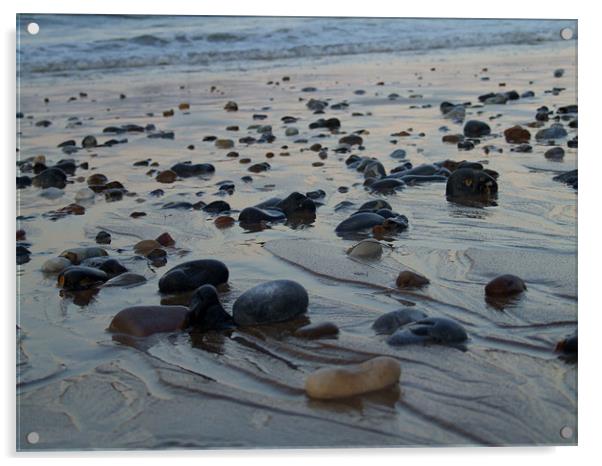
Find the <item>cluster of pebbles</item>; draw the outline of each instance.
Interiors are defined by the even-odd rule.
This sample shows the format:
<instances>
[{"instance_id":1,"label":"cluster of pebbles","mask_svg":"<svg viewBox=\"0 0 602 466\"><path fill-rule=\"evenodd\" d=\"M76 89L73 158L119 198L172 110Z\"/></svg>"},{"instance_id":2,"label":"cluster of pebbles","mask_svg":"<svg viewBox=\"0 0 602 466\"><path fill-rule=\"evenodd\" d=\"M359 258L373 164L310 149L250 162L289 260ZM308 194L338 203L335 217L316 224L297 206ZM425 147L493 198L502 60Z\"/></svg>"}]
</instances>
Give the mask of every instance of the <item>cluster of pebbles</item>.
<instances>
[{"instance_id":1,"label":"cluster of pebbles","mask_svg":"<svg viewBox=\"0 0 602 466\"><path fill-rule=\"evenodd\" d=\"M343 134L341 120L331 117L320 117L309 123L309 129L325 131L324 136L339 135L338 144L330 149L317 142L306 148L324 161L330 153L349 154L344 162L348 170L354 170L362 177L366 192L380 197L366 202L337 225L333 233L345 239L362 239L346 251L353 260L378 261L383 254L383 240L390 240L410 227L407 216L394 210L385 197L427 182L445 185L440 192L449 202L474 206L492 206L496 204L500 174L479 162L446 160L413 166L404 149L397 149L388 156L399 164L388 172L379 157L357 154L366 151L363 137L365 129ZM310 296L300 283L290 280L269 281L248 289L237 298L229 312L220 304L219 291L231 278L227 266L219 260L208 258L184 262L168 270L158 281L158 290L162 295L189 293L189 305L153 305L130 307L117 312L108 329L115 334L141 338L157 333L185 330L196 332L230 332L237 328L276 324L294 320L307 313ZM93 151L128 142L127 135L145 135L149 138L174 139L174 132L158 130L152 123L145 126L127 124L104 128L102 143L93 135L86 136L80 143L69 139L58 146L68 157L51 164L41 155L18 161L17 189L39 189L42 197L59 200L67 183L86 182L75 194L75 202L44 214L52 221L68 215L85 215L87 201L102 195L107 202L117 202L128 196L138 196L119 181L97 172L86 177L79 173L89 169L88 162L78 162L77 155L82 151L93 156ZM98 245L68 249L43 264L42 272L56 275L57 285L64 294L95 292L106 287L132 287L147 282L147 277L127 269L128 260L146 260L149 266L164 266L176 241L167 233L132 245L129 257L112 257L104 246L112 242L111 232L99 231L95 239ZM213 215L216 228L227 228L237 224L245 230L259 231L279 222L294 227L315 222L326 195L324 190L303 193L295 191L284 197L274 197L236 211L227 201L165 202L163 209L200 210ZM451 319L427 315L418 309L403 308L382 315L372 325L374 332L393 347L417 344L439 344L465 349L470 337L461 324ZM398 383L401 372L399 361L390 357L376 357L358 365L321 369L306 377L307 396L322 399L339 398L381 389ZM532 152L531 141L551 147L544 153L547 159L560 162L566 154L561 144L568 136L567 128L577 128L577 105L552 109L544 106L537 109L532 122L507 128L502 135L513 153ZM532 92L509 91L478 96L479 104L442 102L440 108L441 116L463 126L462 133L443 135L443 144L455 144L458 150L468 152L495 135L487 122L465 118L471 109L534 97ZM179 162L164 170L150 159L135 162L134 167L149 167L148 173L161 187L186 178L211 176L218 170L210 163ZM484 289L486 302L501 308L510 300L518 299L528 288L520 277L504 274L492 280ZM271 144L277 139L270 125L257 124L252 127L256 134L235 140L208 136L202 138L234 159L240 155L232 150L238 144ZM292 335L299 338L334 338L340 331L333 322L318 322L299 326ZM430 284L428 278L409 270L401 270L396 280L397 289L422 289ZM350 105L346 102L334 103L311 98L303 100L307 109L317 115ZM17 230L17 263L24 264L30 259L32 245L26 241L26 231ZM568 354L577 354L577 333L558 343L556 350ZM557 175L554 179L577 189L577 169ZM231 195L237 187L232 180L218 182L218 195ZM270 162L249 164L248 171L254 174L270 171ZM227 112L239 112L238 103L229 100L222 108ZM300 130L288 125L285 137L296 137ZM282 123L295 124L300 118L285 115ZM163 196L164 191L160 186L149 194L156 198ZM568 148L577 148L577 136L565 142ZM191 110L186 102L177 106L182 113ZM334 211L347 209L352 204L342 202ZM35 126L46 127L53 123L42 119ZM267 115L255 113L253 120L262 121ZM485 146L484 151L503 151L493 146ZM403 131L391 136L401 138L411 133ZM166 110L163 117L172 117L175 110ZM253 182L252 175L245 175L242 182ZM145 212L131 212L133 218L144 216ZM315 92L314 88L304 88L301 92ZM296 143L305 144L307 140L297 138ZM229 131L238 131L238 126L230 126ZM556 87L549 93L563 92Z\"/></svg>"}]
</instances>

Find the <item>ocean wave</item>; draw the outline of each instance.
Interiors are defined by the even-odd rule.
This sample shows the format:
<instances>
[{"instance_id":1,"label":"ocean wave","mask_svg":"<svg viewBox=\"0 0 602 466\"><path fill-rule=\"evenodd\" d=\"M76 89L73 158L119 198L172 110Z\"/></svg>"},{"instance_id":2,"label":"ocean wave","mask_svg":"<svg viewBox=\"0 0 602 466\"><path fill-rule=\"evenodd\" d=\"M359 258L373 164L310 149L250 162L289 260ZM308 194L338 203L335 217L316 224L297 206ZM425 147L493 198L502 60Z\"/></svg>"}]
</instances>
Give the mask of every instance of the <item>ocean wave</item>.
<instances>
[{"instance_id":1,"label":"ocean wave","mask_svg":"<svg viewBox=\"0 0 602 466\"><path fill-rule=\"evenodd\" d=\"M121 69L164 66L243 66L249 63L299 58L304 59L366 54L399 53L465 47L478 47L531 44L560 40L559 29L566 24L556 21L462 20L397 20L316 18L224 18L166 17L159 26L155 17L140 17L135 36L126 37L123 33L132 30L123 24L123 18L105 17L99 22L98 37L81 37L76 26L68 41L62 36L67 18L61 16L55 23L63 26L43 44L25 40L20 54L20 74L33 74L110 69ZM82 24L91 24L87 18Z\"/></svg>"}]
</instances>

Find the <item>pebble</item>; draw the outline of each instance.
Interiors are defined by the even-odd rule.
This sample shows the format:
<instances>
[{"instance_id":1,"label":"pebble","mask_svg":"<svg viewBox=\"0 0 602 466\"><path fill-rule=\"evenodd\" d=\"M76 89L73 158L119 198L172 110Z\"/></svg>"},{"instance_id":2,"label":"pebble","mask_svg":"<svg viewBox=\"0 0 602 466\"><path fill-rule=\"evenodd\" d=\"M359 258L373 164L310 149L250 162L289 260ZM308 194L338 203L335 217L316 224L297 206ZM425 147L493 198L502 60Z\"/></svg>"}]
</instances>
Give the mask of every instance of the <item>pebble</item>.
<instances>
[{"instance_id":1,"label":"pebble","mask_svg":"<svg viewBox=\"0 0 602 466\"><path fill-rule=\"evenodd\" d=\"M238 110L238 106L236 102L232 101L230 101L226 103L224 107L225 110L231 112L236 111Z\"/></svg>"},{"instance_id":2,"label":"pebble","mask_svg":"<svg viewBox=\"0 0 602 466\"><path fill-rule=\"evenodd\" d=\"M379 259L382 255L383 249L382 245L378 240L372 239L365 239L356 244L347 250L347 254L351 257L357 258L372 259Z\"/></svg>"},{"instance_id":3,"label":"pebble","mask_svg":"<svg viewBox=\"0 0 602 466\"><path fill-rule=\"evenodd\" d=\"M340 367L319 369L308 376L305 383L305 389L308 396L317 399L332 399L349 397L383 389L398 383L401 373L399 361L390 357L380 356L356 365L348 365Z\"/></svg>"},{"instance_id":4,"label":"pebble","mask_svg":"<svg viewBox=\"0 0 602 466\"><path fill-rule=\"evenodd\" d=\"M234 147L234 141L233 141L229 139L217 139L215 142L215 146L220 149L230 149Z\"/></svg>"},{"instance_id":5,"label":"pebble","mask_svg":"<svg viewBox=\"0 0 602 466\"><path fill-rule=\"evenodd\" d=\"M479 138L483 136L489 135L491 132L491 128L486 123L479 121L475 120L471 120L465 123L463 132L464 136L472 138Z\"/></svg>"},{"instance_id":6,"label":"pebble","mask_svg":"<svg viewBox=\"0 0 602 466\"><path fill-rule=\"evenodd\" d=\"M431 343L457 345L466 341L468 336L464 328L459 324L451 319L443 318L427 318L413 323L398 330L387 339L387 343L394 346L399 346L418 343Z\"/></svg>"},{"instance_id":7,"label":"pebble","mask_svg":"<svg viewBox=\"0 0 602 466\"><path fill-rule=\"evenodd\" d=\"M399 273L399 274L396 280L396 284L398 288L420 288L429 284L430 282L427 278L417 273L407 270Z\"/></svg>"},{"instance_id":8,"label":"pebble","mask_svg":"<svg viewBox=\"0 0 602 466\"><path fill-rule=\"evenodd\" d=\"M325 337L333 337L339 334L339 328L335 323L331 322L320 322L322 323L310 324L299 328L292 334L295 336L300 338L315 339Z\"/></svg>"},{"instance_id":9,"label":"pebble","mask_svg":"<svg viewBox=\"0 0 602 466\"><path fill-rule=\"evenodd\" d=\"M544 155L546 159L558 161L563 159L565 154L564 148L560 147L555 147L546 151Z\"/></svg>"},{"instance_id":10,"label":"pebble","mask_svg":"<svg viewBox=\"0 0 602 466\"><path fill-rule=\"evenodd\" d=\"M175 241L168 232L164 232L156 238L156 241L162 246L166 247L170 247L175 245Z\"/></svg>"},{"instance_id":11,"label":"pebble","mask_svg":"<svg viewBox=\"0 0 602 466\"><path fill-rule=\"evenodd\" d=\"M95 192L89 188L82 188L75 193L75 200L78 202L91 200L95 198Z\"/></svg>"},{"instance_id":12,"label":"pebble","mask_svg":"<svg viewBox=\"0 0 602 466\"><path fill-rule=\"evenodd\" d=\"M507 274L496 277L485 286L485 294L488 296L501 297L519 294L526 290L527 288L523 280L515 275Z\"/></svg>"},{"instance_id":13,"label":"pebble","mask_svg":"<svg viewBox=\"0 0 602 466\"><path fill-rule=\"evenodd\" d=\"M228 228L234 225L235 221L235 219L229 216L218 216L214 221L215 226L220 229Z\"/></svg>"},{"instance_id":14,"label":"pebble","mask_svg":"<svg viewBox=\"0 0 602 466\"><path fill-rule=\"evenodd\" d=\"M139 285L144 283L147 281L145 277L141 275L134 273L129 272L125 272L105 282L103 286L106 287L131 287Z\"/></svg>"},{"instance_id":15,"label":"pebble","mask_svg":"<svg viewBox=\"0 0 602 466\"><path fill-rule=\"evenodd\" d=\"M407 152L403 149L395 149L390 155L391 158L398 159L405 159L407 155Z\"/></svg>"},{"instance_id":16,"label":"pebble","mask_svg":"<svg viewBox=\"0 0 602 466\"><path fill-rule=\"evenodd\" d=\"M383 225L385 218L375 213L369 212L363 212L354 215L341 222L335 229L336 233L355 232L365 230L371 228L376 225Z\"/></svg>"},{"instance_id":17,"label":"pebble","mask_svg":"<svg viewBox=\"0 0 602 466\"><path fill-rule=\"evenodd\" d=\"M84 148L88 148L95 147L98 145L97 140L94 136L90 135L85 137L82 141L82 147Z\"/></svg>"},{"instance_id":18,"label":"pebble","mask_svg":"<svg viewBox=\"0 0 602 466\"><path fill-rule=\"evenodd\" d=\"M41 271L45 273L58 273L68 267L72 265L71 261L64 257L56 257L46 260L41 267Z\"/></svg>"},{"instance_id":19,"label":"pebble","mask_svg":"<svg viewBox=\"0 0 602 466\"><path fill-rule=\"evenodd\" d=\"M156 249L160 249L161 245L158 241L154 240L142 240L134 245L134 251L138 254L144 255L145 256L152 251Z\"/></svg>"},{"instance_id":20,"label":"pebble","mask_svg":"<svg viewBox=\"0 0 602 466\"><path fill-rule=\"evenodd\" d=\"M186 262L176 266L166 272L159 281L159 290L163 293L173 293L193 290L203 285L208 284L215 286L228 282L229 272L225 264L217 260L209 259L203 259Z\"/></svg>"},{"instance_id":21,"label":"pebble","mask_svg":"<svg viewBox=\"0 0 602 466\"><path fill-rule=\"evenodd\" d=\"M62 189L66 186L66 182L67 176L61 169L52 167L44 170L32 179L32 184L37 187L44 188L48 188L53 187Z\"/></svg>"},{"instance_id":22,"label":"pebble","mask_svg":"<svg viewBox=\"0 0 602 466\"><path fill-rule=\"evenodd\" d=\"M482 170L477 170L470 168L460 168L453 172L448 179L446 187L446 195L448 200L457 202L462 201L473 201L488 202L497 196L498 186L494 178Z\"/></svg>"},{"instance_id":23,"label":"pebble","mask_svg":"<svg viewBox=\"0 0 602 466\"><path fill-rule=\"evenodd\" d=\"M72 264L77 265L84 260L90 258L104 256L108 256L108 252L104 249L100 247L83 247L77 248L68 249L62 252L59 256L64 257L70 260Z\"/></svg>"},{"instance_id":24,"label":"pebble","mask_svg":"<svg viewBox=\"0 0 602 466\"><path fill-rule=\"evenodd\" d=\"M105 231L100 231L96 236L95 241L99 244L110 244L111 242L111 234Z\"/></svg>"},{"instance_id":25,"label":"pebble","mask_svg":"<svg viewBox=\"0 0 602 466\"><path fill-rule=\"evenodd\" d=\"M105 272L101 270L84 266L70 266L59 273L58 280L59 287L68 290L76 291L91 288L101 283L106 282L109 278Z\"/></svg>"},{"instance_id":26,"label":"pebble","mask_svg":"<svg viewBox=\"0 0 602 466\"><path fill-rule=\"evenodd\" d=\"M518 125L512 127L505 130L504 133L505 138L508 143L517 144L528 143L531 137L530 131Z\"/></svg>"},{"instance_id":27,"label":"pebble","mask_svg":"<svg viewBox=\"0 0 602 466\"><path fill-rule=\"evenodd\" d=\"M177 178L177 174L174 171L170 170L163 170L165 171L161 171L156 177L155 180L161 183L171 183L175 182Z\"/></svg>"},{"instance_id":28,"label":"pebble","mask_svg":"<svg viewBox=\"0 0 602 466\"><path fill-rule=\"evenodd\" d=\"M425 319L427 316L424 312L411 308L407 308L394 311L392 311L378 317L372 325L373 330L378 334L385 334L389 335L393 333L401 327L410 323Z\"/></svg>"},{"instance_id":29,"label":"pebble","mask_svg":"<svg viewBox=\"0 0 602 466\"><path fill-rule=\"evenodd\" d=\"M131 307L121 310L112 320L109 326L108 330L113 333L126 334L138 337L145 337L156 333L171 332L184 329L188 325L189 308L182 306L139 306Z\"/></svg>"},{"instance_id":30,"label":"pebble","mask_svg":"<svg viewBox=\"0 0 602 466\"><path fill-rule=\"evenodd\" d=\"M289 280L276 280L257 285L243 293L235 302L233 306L233 317L236 324L242 326L268 324L288 321L306 312L309 301L307 292L299 283Z\"/></svg>"},{"instance_id":31,"label":"pebble","mask_svg":"<svg viewBox=\"0 0 602 466\"><path fill-rule=\"evenodd\" d=\"M179 163L172 166L170 170L176 173L179 177L185 178L203 175L210 174L215 172L215 168L212 164L208 163L193 164L189 162L184 163Z\"/></svg>"},{"instance_id":32,"label":"pebble","mask_svg":"<svg viewBox=\"0 0 602 466\"><path fill-rule=\"evenodd\" d=\"M240 212L238 220L243 225L255 225L264 222L273 222L286 220L286 215L281 210L273 209L262 209L255 207L247 207Z\"/></svg>"},{"instance_id":33,"label":"pebble","mask_svg":"<svg viewBox=\"0 0 602 466\"><path fill-rule=\"evenodd\" d=\"M553 140L560 139L566 137L568 133L564 128L562 124L557 124L552 125L548 128L538 131L535 136L536 140L540 141L545 140Z\"/></svg>"},{"instance_id":34,"label":"pebble","mask_svg":"<svg viewBox=\"0 0 602 466\"><path fill-rule=\"evenodd\" d=\"M288 127L290 128L286 128L285 133L286 136L294 136L299 134L299 130L298 129L293 127Z\"/></svg>"}]
</instances>

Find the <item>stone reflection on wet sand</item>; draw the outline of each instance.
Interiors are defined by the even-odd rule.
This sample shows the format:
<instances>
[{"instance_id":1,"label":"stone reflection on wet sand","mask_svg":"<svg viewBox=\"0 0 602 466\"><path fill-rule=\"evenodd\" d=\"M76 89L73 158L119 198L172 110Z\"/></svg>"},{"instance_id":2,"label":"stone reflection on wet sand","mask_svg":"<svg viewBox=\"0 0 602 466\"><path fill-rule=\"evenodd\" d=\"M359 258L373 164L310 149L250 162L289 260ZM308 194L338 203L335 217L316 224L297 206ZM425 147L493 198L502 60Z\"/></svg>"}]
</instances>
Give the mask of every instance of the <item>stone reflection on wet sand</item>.
<instances>
[{"instance_id":1,"label":"stone reflection on wet sand","mask_svg":"<svg viewBox=\"0 0 602 466\"><path fill-rule=\"evenodd\" d=\"M571 48L534 46L521 55L503 48L485 58L473 52L392 57L389 62L352 60L346 65L286 66L255 72L126 74L117 83L101 77L75 82L57 78L52 88L42 81L23 82L19 116L17 261L20 284L18 346L19 449L314 447L323 446L562 444L558 429L570 423L576 430L577 324L576 262L577 118L574 53ZM23 441L30 430L41 433L36 446Z\"/></svg>"}]
</instances>

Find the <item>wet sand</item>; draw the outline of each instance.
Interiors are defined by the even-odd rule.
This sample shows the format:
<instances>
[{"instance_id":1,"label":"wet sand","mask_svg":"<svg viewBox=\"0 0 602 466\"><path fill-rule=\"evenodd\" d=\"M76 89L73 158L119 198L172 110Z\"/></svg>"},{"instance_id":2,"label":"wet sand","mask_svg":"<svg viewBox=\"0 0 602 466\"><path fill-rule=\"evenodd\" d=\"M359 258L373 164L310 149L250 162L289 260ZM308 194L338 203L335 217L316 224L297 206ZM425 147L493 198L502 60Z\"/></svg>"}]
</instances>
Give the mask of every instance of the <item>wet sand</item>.
<instances>
[{"instance_id":1,"label":"wet sand","mask_svg":"<svg viewBox=\"0 0 602 466\"><path fill-rule=\"evenodd\" d=\"M59 200L42 199L34 186L18 191L20 227L26 231L32 260L18 267L18 449L233 448L390 446L397 445L549 445L577 443L558 434L563 426L577 427L577 365L564 362L554 352L554 345L577 327L577 193L551 177L577 167L577 149L566 148L563 162L548 161L543 154L549 147L532 142L533 153L512 153L502 134L504 129L533 121L537 107L576 104L576 55L572 44L556 44L409 55L358 57L228 73L186 72L168 69L74 80L67 76L21 82L20 158L44 154L50 163L67 158L89 163L89 170L79 168ZM186 260L216 257L230 268L229 286L219 295L228 312L238 296L254 284L283 277L300 282L310 292L309 321L334 321L341 330L338 338L308 341L291 335L302 322L237 330L229 334L161 334L136 342L115 341L106 330L113 315L126 306L162 303L156 283L166 270ZM388 171L399 163L388 155L402 147L414 165L448 159L478 161L500 173L498 206L468 207L446 202L444 182L412 186L386 198L394 210L409 217L410 229L394 237L382 260L375 264L350 263L344 252L356 242L337 237L333 229L354 210L334 210L342 200L360 204L376 197L363 189L363 175L344 166L347 155L331 151L323 161L308 147L317 142L332 150L341 136L307 128L312 121L329 116L341 119L341 133L364 129L364 150L352 152L378 157ZM146 284L130 289L101 289L90 299L60 295L55 278L39 271L43 262L70 247L92 245L99 230L111 232L110 254L149 279ZM216 229L213 214L160 209L166 202L225 200L238 211L272 197L318 189L327 192L314 223L297 229L280 223L260 232L248 232L238 226ZM307 398L302 387L306 376L317 368L361 362L378 354L398 358L403 369L398 387L351 399L323 402ZM432 316L450 317L464 325L470 335L467 352L443 346L391 347L369 327L378 315L401 307L410 304ZM481 93L534 90L535 98L467 109L467 117L489 122L493 134L469 152L442 142L442 125L459 134L463 127L443 118L438 107L442 101L477 103ZM69 205L92 173L103 173L137 194L109 203L101 195L86 206L85 215L51 220L40 214ZM164 170L180 160L215 164L216 172L210 179L190 178L163 185L147 174L151 167L132 165L148 158ZM523 277L529 291L503 311L486 304L483 291L486 282L504 272ZM154 267L134 258L133 245L167 231L177 241L164 267ZM217 149L205 136L233 139L259 135L248 125L272 125L276 141L270 144L236 144L233 149ZM390 292L398 272L409 267L431 279L428 288L410 293ZM106 135L102 128L129 123L175 132L175 139L150 139L144 134ZM127 138L127 143L63 154L57 145L68 139L80 140L92 134L100 141ZM349 107L314 116L304 105L309 98L349 102ZM231 180L237 185L233 195L215 196L221 180ZM250 164L266 161L272 166L266 173L248 173ZM31 430L40 433L40 443L31 446L24 439ZM228 100L239 103L237 113L222 109ZM280 120L287 114L301 119L285 126ZM298 127L299 136L286 137L286 126ZM554 87L567 88L556 96L543 92ZM166 192L160 199L148 194L159 187ZM504 150L485 153L482 147L491 144ZM42 119L53 121L47 129L34 124ZM566 69L562 78L552 76L556 68ZM241 182L240 177L251 174L253 183ZM132 219L131 212L145 212L147 216ZM268 115L265 120L253 120L254 113ZM174 109L174 117L163 117L161 112ZM191 104L187 111L177 109L182 102ZM317 87L316 92L301 92L307 86ZM238 158L226 157L231 150L240 154ZM390 136L407 130L409 137ZM253 163L238 163L247 156Z\"/></svg>"}]
</instances>

